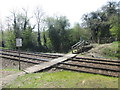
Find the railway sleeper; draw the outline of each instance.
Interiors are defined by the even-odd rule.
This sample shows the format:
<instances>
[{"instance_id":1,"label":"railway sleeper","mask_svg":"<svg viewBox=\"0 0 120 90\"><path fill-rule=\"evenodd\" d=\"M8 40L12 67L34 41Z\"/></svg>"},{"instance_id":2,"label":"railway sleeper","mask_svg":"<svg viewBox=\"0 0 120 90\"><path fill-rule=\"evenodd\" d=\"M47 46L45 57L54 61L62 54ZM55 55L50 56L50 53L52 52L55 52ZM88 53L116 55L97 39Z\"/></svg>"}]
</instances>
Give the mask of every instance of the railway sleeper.
<instances>
[{"instance_id":1,"label":"railway sleeper","mask_svg":"<svg viewBox=\"0 0 120 90\"><path fill-rule=\"evenodd\" d=\"M56 68L59 69L72 71L79 72L87 73L94 74L98 74L108 76L115 77L119 77L119 74L118 73L114 74L105 73L93 72L90 70L89 71L83 70L72 69L64 67L58 66L54 68Z\"/></svg>"}]
</instances>

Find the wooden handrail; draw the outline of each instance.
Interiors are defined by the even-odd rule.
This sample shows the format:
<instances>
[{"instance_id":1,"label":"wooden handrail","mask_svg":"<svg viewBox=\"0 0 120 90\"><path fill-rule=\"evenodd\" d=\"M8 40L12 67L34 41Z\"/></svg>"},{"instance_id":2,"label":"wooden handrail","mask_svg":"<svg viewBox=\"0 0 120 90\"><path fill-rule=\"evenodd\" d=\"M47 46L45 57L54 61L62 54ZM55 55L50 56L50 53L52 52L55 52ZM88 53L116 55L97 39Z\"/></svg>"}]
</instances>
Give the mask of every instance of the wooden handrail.
<instances>
[{"instance_id":1,"label":"wooden handrail","mask_svg":"<svg viewBox=\"0 0 120 90\"><path fill-rule=\"evenodd\" d=\"M84 40L82 41L81 41L72 46L72 48L82 46L80 45L84 44Z\"/></svg>"},{"instance_id":2,"label":"wooden handrail","mask_svg":"<svg viewBox=\"0 0 120 90\"><path fill-rule=\"evenodd\" d=\"M72 52L73 54L73 49L77 49L78 52L78 49L84 45L85 41L83 40L81 41L80 41L71 47L72 48Z\"/></svg>"},{"instance_id":3,"label":"wooden handrail","mask_svg":"<svg viewBox=\"0 0 120 90\"><path fill-rule=\"evenodd\" d=\"M71 47L74 47L81 43L81 41L78 42Z\"/></svg>"}]
</instances>

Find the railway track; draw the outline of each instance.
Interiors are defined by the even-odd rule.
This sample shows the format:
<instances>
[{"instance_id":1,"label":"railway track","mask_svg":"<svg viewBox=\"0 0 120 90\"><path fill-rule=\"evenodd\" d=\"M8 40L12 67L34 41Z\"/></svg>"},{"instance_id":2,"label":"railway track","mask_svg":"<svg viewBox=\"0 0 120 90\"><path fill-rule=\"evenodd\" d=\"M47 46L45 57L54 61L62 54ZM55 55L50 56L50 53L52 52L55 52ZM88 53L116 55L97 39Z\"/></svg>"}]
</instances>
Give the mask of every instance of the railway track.
<instances>
[{"instance_id":1,"label":"railway track","mask_svg":"<svg viewBox=\"0 0 120 90\"><path fill-rule=\"evenodd\" d=\"M59 63L59 64L55 66L55 68L60 69L73 71L82 72L88 73L99 74L108 76L119 77L120 75L120 61L118 60L112 60L114 61L105 59L92 58L78 57L74 57L76 58L68 59L67 61Z\"/></svg>"},{"instance_id":2,"label":"railway track","mask_svg":"<svg viewBox=\"0 0 120 90\"><path fill-rule=\"evenodd\" d=\"M62 55L58 54L48 54L36 52L37 53L29 52L20 52L21 55L28 55L32 56L30 55L34 56L43 57L55 59L54 58L62 57L64 55L60 54ZM5 49L1 50L0 48L0 51L8 53L17 54L18 54L18 51L12 50L3 50Z\"/></svg>"},{"instance_id":3,"label":"railway track","mask_svg":"<svg viewBox=\"0 0 120 90\"><path fill-rule=\"evenodd\" d=\"M38 64L42 62L48 62L53 59L60 57L62 57L62 55L58 55L48 54L38 53L34 53L28 52L30 53L26 52L21 52L20 55L21 56L19 56L18 52L17 51L9 50L0 50L0 57L3 58L17 61L19 60L19 57L20 57L20 59L21 62L25 62L29 63Z\"/></svg>"},{"instance_id":4,"label":"railway track","mask_svg":"<svg viewBox=\"0 0 120 90\"><path fill-rule=\"evenodd\" d=\"M120 75L120 61L118 60L111 60L105 59L95 58L79 57L76 57L69 59L54 66L52 66L58 69L61 69L73 71L82 72L88 73L99 74L108 76L119 77ZM21 62L24 62L38 64L44 62L48 62L52 60L53 59L64 56L62 55L53 55L49 54L37 53L33 53L21 52L21 54L20 58ZM18 57L17 51L3 50L4 51L0 52L0 57L8 59L15 60L17 61L19 56Z\"/></svg>"},{"instance_id":5,"label":"railway track","mask_svg":"<svg viewBox=\"0 0 120 90\"><path fill-rule=\"evenodd\" d=\"M38 64L42 62L46 62L50 61L46 59L34 58L30 57L20 56L20 60L21 62L25 62L29 63ZM0 57L3 58L17 61L19 60L19 55L8 54L4 53L0 53Z\"/></svg>"}]
</instances>

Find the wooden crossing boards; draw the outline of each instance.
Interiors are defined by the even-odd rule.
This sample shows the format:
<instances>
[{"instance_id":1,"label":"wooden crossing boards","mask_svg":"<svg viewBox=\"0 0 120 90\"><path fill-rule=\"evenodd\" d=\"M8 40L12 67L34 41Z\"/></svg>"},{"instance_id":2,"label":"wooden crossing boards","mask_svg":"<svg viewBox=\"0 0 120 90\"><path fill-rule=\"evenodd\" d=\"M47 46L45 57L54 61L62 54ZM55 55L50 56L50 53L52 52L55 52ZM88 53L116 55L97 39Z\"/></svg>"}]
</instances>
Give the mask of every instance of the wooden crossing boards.
<instances>
[{"instance_id":1,"label":"wooden crossing boards","mask_svg":"<svg viewBox=\"0 0 120 90\"><path fill-rule=\"evenodd\" d=\"M27 73L33 73L39 71L40 71L47 68L52 66L60 62L62 62L68 59L76 56L78 54L67 54L62 57L55 59L54 59L49 62L42 63L31 67L25 69L24 71Z\"/></svg>"}]
</instances>

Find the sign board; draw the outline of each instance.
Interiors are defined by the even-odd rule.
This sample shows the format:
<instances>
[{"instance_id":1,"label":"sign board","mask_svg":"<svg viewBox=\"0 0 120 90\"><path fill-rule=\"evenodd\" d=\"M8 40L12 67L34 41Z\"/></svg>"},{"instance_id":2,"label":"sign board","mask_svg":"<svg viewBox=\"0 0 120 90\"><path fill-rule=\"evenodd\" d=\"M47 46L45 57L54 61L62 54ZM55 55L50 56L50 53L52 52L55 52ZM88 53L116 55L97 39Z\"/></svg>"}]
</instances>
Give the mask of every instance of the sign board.
<instances>
[{"instance_id":1,"label":"sign board","mask_svg":"<svg viewBox=\"0 0 120 90\"><path fill-rule=\"evenodd\" d=\"M22 39L20 38L16 38L16 47L21 47L22 45Z\"/></svg>"}]
</instances>

